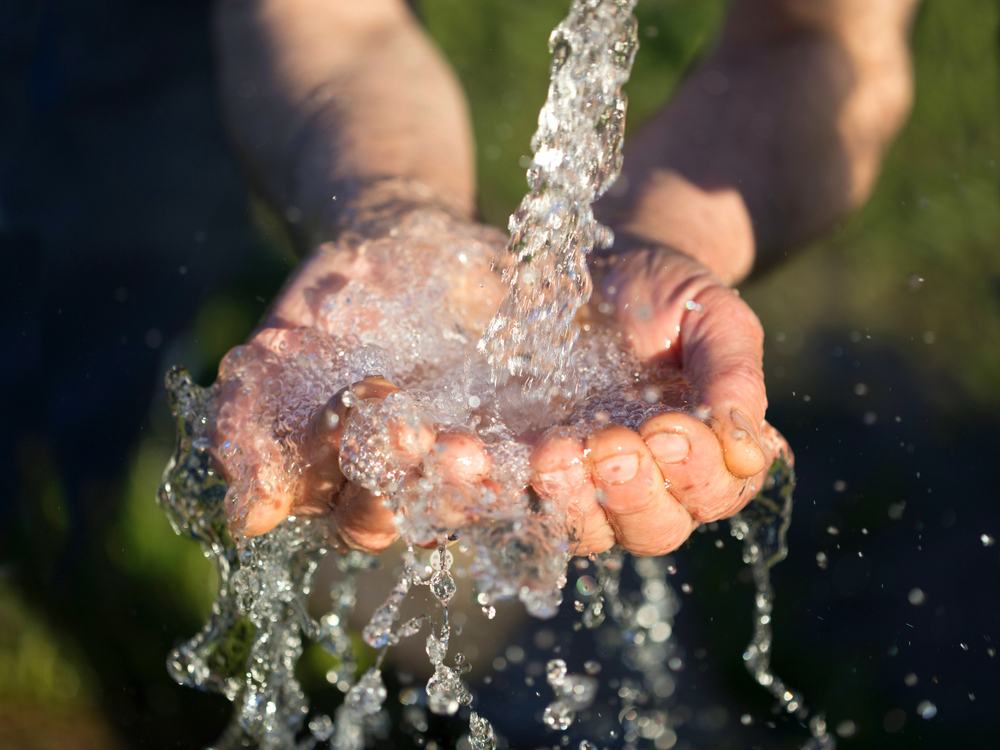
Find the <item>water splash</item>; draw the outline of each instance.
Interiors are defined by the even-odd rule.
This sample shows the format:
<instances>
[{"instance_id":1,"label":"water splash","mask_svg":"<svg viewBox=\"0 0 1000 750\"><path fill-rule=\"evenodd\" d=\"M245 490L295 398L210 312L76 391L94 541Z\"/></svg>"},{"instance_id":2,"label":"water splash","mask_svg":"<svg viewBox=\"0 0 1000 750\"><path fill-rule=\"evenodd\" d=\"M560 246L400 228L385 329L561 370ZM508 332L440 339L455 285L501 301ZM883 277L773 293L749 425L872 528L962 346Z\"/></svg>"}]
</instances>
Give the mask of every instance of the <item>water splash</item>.
<instances>
[{"instance_id":1,"label":"water splash","mask_svg":"<svg viewBox=\"0 0 1000 750\"><path fill-rule=\"evenodd\" d=\"M752 639L743 656L747 669L757 682L776 698L781 709L803 721L810 716L800 693L787 685L771 670L770 663L773 640L772 617L774 594L770 576L771 567L784 559L788 551L786 533L791 521L792 497L795 482L794 471L790 463L782 457L775 461L769 471L764 487L745 509L730 520L732 536L743 541L743 561L751 566L756 590L754 600L754 630ZM803 746L803 750L833 750L836 746L835 740L827 731L826 723L822 714L816 714L808 721L812 738Z\"/></svg>"},{"instance_id":2,"label":"water splash","mask_svg":"<svg viewBox=\"0 0 1000 750\"><path fill-rule=\"evenodd\" d=\"M617 178L621 169L626 103L621 87L628 80L637 47L637 22L632 13L636 0L575 0L566 19L553 32L548 43L552 58L548 98L540 113L532 145L534 155L527 174L530 190L510 219L509 264L503 274L511 289L482 337L479 347L489 361L494 382L503 385L511 376L524 380L521 387L536 393L539 400L547 400L551 387L560 390L570 375L569 361L579 331L574 319L581 306L588 301L592 288L586 257L595 245L609 248L613 239L612 231L595 221L591 205Z\"/></svg>"},{"instance_id":3,"label":"water splash","mask_svg":"<svg viewBox=\"0 0 1000 750\"><path fill-rule=\"evenodd\" d=\"M313 521L292 518L269 534L251 539L239 550L227 532L225 509L226 488L208 455L207 420L211 390L198 387L184 370L176 368L167 374L167 389L177 426L177 448L165 471L158 498L176 532L198 541L218 572L219 589L207 623L199 634L173 651L168 658L168 672L180 684L225 695L235 706L233 721L214 747L219 750L257 745L263 750L280 750L295 746L295 735L303 728L308 711L306 698L293 672L307 636L319 643L341 663L343 678L354 671L355 659L346 627L346 612L353 607L352 574L375 564L371 557L354 552L339 559L340 568L349 574L347 583L341 586L332 611L319 622L309 617L306 606L320 558L325 554L325 536Z\"/></svg>"},{"instance_id":4,"label":"water splash","mask_svg":"<svg viewBox=\"0 0 1000 750\"><path fill-rule=\"evenodd\" d=\"M369 262L391 269L382 289L353 280L339 293L317 300L321 323L313 330L275 331L226 355L216 385L201 389L179 368L168 373L167 387L178 428L178 442L158 497L176 532L198 541L218 570L219 592L203 631L171 653L167 669L178 683L223 694L235 705L233 720L214 748L308 749L324 744L339 750L362 750L371 727L386 718L382 663L389 648L428 629L424 647L434 671L425 688L429 711L450 717L474 701L462 677L471 667L461 653L448 660L451 641L449 605L457 589L445 540L459 532L475 555L468 572L476 579L484 612L499 598L518 597L534 616L549 617L559 609L571 550L565 510L523 492L529 482L528 447L515 438L525 430L559 424L576 435L608 422L634 427L664 407L693 411L696 400L677 371L647 369L608 334L578 339L575 316L591 293L586 257L593 247L611 244L611 232L594 221L591 206L620 172L625 99L621 92L636 52L635 0L576 0L550 40L552 81L533 144L534 158L527 177L531 191L511 219L511 239L499 264L511 289L476 349L459 320L447 317L446 270L493 243L487 230L472 229L441 212L403 218L387 237L365 245ZM409 548L398 580L363 631L363 640L379 652L377 663L360 676L347 623L356 603L357 575L378 565L374 557L353 551L336 557L345 578L331 589L332 610L317 620L305 608L320 561L328 551L331 528L326 519L290 518L265 535L253 537L227 530L227 515L241 517L267 488L292 488L302 472L301 446L314 417L338 391L370 375L382 375L406 389L379 402L353 401L345 424L340 461L346 477L383 499ZM596 580L583 591L581 627L598 629L609 615L627 636L621 658L640 678L622 682L620 720L628 749L645 740L670 748L677 739L667 701L676 689L671 665L680 655L672 633L679 602L668 580L669 560L637 560L642 598L636 602L620 593L624 555L616 549L595 558ZM776 481L733 522L757 581L754 642L747 649L749 669L789 712L804 717L801 698L770 672L770 566L782 557L791 504L791 477L771 471ZM484 440L493 469L483 489L461 493L442 484L433 454L424 458L418 480L397 465L387 424L473 430ZM293 672L307 639L319 643L337 663L327 676L346 696L334 716L308 716L308 702ZM599 685L592 674L569 674L565 662L553 660L546 677L556 696L544 713L545 726L565 731L594 700ZM234 397L256 397L254 418L275 437L270 445L224 444L217 453L231 474L227 487L210 456L212 430L232 417L225 404ZM428 613L399 624L402 602L418 586L426 586L440 607L440 624ZM468 738L473 750L494 750L498 741L492 724L472 710ZM834 747L821 718L813 716L811 750ZM412 545L438 542L427 569L418 565ZM429 261L424 249L443 235L454 239Z\"/></svg>"}]
</instances>

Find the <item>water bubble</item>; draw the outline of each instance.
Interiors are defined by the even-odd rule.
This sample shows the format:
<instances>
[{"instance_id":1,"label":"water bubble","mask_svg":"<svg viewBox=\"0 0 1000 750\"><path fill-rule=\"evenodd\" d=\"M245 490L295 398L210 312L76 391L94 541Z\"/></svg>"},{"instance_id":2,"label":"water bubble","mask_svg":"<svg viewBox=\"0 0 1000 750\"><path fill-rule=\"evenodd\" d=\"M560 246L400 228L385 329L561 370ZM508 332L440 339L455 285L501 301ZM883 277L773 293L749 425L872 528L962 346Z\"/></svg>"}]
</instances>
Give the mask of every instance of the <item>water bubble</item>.
<instances>
[{"instance_id":1,"label":"water bubble","mask_svg":"<svg viewBox=\"0 0 1000 750\"><path fill-rule=\"evenodd\" d=\"M663 643L671 637L672 633L672 626L667 622L661 621L653 624L649 632L650 640L655 643Z\"/></svg>"},{"instance_id":2,"label":"water bubble","mask_svg":"<svg viewBox=\"0 0 1000 750\"><path fill-rule=\"evenodd\" d=\"M904 684L909 687L915 686L918 682L918 678L916 674L910 671L904 678Z\"/></svg>"},{"instance_id":3,"label":"water bubble","mask_svg":"<svg viewBox=\"0 0 1000 750\"><path fill-rule=\"evenodd\" d=\"M985 533L980 536L980 540L985 548L994 545L995 541L993 537Z\"/></svg>"},{"instance_id":4,"label":"water bubble","mask_svg":"<svg viewBox=\"0 0 1000 750\"><path fill-rule=\"evenodd\" d=\"M329 739L332 735L335 727L333 722L328 715L323 714L315 717L309 722L308 727L314 738L319 742L323 742Z\"/></svg>"},{"instance_id":5,"label":"water bubble","mask_svg":"<svg viewBox=\"0 0 1000 750\"><path fill-rule=\"evenodd\" d=\"M567 672L567 666L565 661L561 659L553 659L546 663L546 679L550 686L554 688L562 686Z\"/></svg>"},{"instance_id":6,"label":"water bubble","mask_svg":"<svg viewBox=\"0 0 1000 750\"><path fill-rule=\"evenodd\" d=\"M922 700L917 706L917 713L926 720L929 720L935 717L937 713L937 708L934 703L928 700Z\"/></svg>"},{"instance_id":7,"label":"water bubble","mask_svg":"<svg viewBox=\"0 0 1000 750\"><path fill-rule=\"evenodd\" d=\"M575 720L575 711L569 704L558 701L547 706L543 713L543 723L552 730L562 731L568 729Z\"/></svg>"},{"instance_id":8,"label":"water bubble","mask_svg":"<svg viewBox=\"0 0 1000 750\"><path fill-rule=\"evenodd\" d=\"M857 732L857 725L852 720L848 719L838 723L835 730L837 735L842 738L847 739L855 736Z\"/></svg>"},{"instance_id":9,"label":"water bubble","mask_svg":"<svg viewBox=\"0 0 1000 750\"><path fill-rule=\"evenodd\" d=\"M926 599L924 592L920 588L916 588L911 589L908 595L908 599L911 604L915 606L922 605Z\"/></svg>"},{"instance_id":10,"label":"water bubble","mask_svg":"<svg viewBox=\"0 0 1000 750\"><path fill-rule=\"evenodd\" d=\"M432 593L438 601L445 605L452 599L457 590L457 587L453 577L447 572L439 571L432 578L429 584Z\"/></svg>"},{"instance_id":11,"label":"water bubble","mask_svg":"<svg viewBox=\"0 0 1000 750\"><path fill-rule=\"evenodd\" d=\"M515 645L511 645L505 651L505 655L508 661L513 664L519 664L525 659L525 651L521 646Z\"/></svg>"}]
</instances>

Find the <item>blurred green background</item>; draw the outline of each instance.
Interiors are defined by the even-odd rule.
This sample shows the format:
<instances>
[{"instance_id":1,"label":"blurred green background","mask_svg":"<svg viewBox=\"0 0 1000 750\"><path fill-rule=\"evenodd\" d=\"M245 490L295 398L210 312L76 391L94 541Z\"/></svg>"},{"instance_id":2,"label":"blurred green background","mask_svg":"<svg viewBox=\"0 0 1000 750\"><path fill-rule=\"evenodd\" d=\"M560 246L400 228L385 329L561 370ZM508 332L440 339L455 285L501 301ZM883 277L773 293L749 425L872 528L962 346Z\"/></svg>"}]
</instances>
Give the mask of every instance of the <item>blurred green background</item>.
<instances>
[{"instance_id":1,"label":"blurred green background","mask_svg":"<svg viewBox=\"0 0 1000 750\"><path fill-rule=\"evenodd\" d=\"M766 369L772 401L794 423L789 433L803 434L802 394L820 400L825 388L828 413L853 414L855 427L869 410L858 402L846 378L835 393L815 341L829 342L880 358L887 389L899 378L924 406L925 429L956 435L969 423L988 434L995 430L1000 393L1000 75L998 64L998 4L993 0L925 0L912 31L917 94L911 119L889 154L872 200L832 234L741 289L768 331ZM18 446L23 495L13 554L2 558L9 575L0 575L0 748L194 747L213 738L226 719L226 703L170 685L163 667L168 647L198 628L212 601L214 583L209 565L196 546L175 537L153 498L173 443L172 426L160 388L118 479L92 489L113 509L97 521L102 538L89 537L78 575L90 583L54 605L46 592L72 523L52 453L43 439L25 440ZM568 8L565 0L421 0L417 11L458 72L469 96L477 141L481 215L500 227L525 192L524 159L547 88L547 37ZM246 213L254 229L249 263L200 304L191 324L163 350L161 368L181 361L208 383L222 354L246 337L294 261L281 221L250 196ZM630 132L667 100L672 89L715 39L727 5L719 0L642 0L638 6L641 46L628 90ZM802 654L803 668L790 659L783 666L808 684L836 721L850 715L863 727L856 746L884 747L882 713L892 707L874 680L849 684L853 698L838 691ZM751 694L737 670L726 672L737 693ZM725 612L726 597L716 595L705 611ZM708 584L735 571L700 573ZM952 471L968 471L952 446ZM997 499L993 485L982 483L982 498ZM901 747L915 746L934 733L910 737ZM886 524L884 502L876 514Z\"/></svg>"}]
</instances>

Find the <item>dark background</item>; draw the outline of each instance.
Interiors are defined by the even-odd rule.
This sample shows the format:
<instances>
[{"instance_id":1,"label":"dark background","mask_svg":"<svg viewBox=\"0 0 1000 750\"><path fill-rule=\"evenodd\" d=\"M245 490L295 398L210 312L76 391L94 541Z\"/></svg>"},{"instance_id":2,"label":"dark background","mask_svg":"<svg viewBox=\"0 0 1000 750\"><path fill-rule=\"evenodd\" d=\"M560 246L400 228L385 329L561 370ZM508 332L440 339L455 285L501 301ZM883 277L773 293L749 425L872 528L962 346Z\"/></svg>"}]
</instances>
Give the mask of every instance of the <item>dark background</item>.
<instances>
[{"instance_id":1,"label":"dark background","mask_svg":"<svg viewBox=\"0 0 1000 750\"><path fill-rule=\"evenodd\" d=\"M214 94L207 4L198 0L7 1L0 4L0 582L0 748L200 747L214 739L229 714L225 701L171 685L163 665L168 648L197 629L211 601L213 580L197 546L175 538L152 497L174 440L161 383L166 367L182 362L208 383L220 356L248 333L294 261L283 225L252 193L228 149ZM775 668L836 726L852 720L857 730L843 748L988 747L997 745L1000 548L980 540L1000 536L996 475L1000 394L1000 81L997 3L992 0L924 0L913 33L917 94L912 118L892 151L873 199L833 234L741 289L766 325L770 420L784 432L797 453L799 482L789 558L776 569ZM520 165L547 87L547 36L568 4L549 0L423 0L417 9L467 85L477 132L482 215L501 227L526 188ZM690 658L679 685L711 691L723 714L693 713L677 746L698 745L706 727L723 719L722 746L792 747L803 736L792 727L766 728L771 702L743 671L741 653L750 633L750 593L735 544L720 532L699 535L678 556L679 576L693 585L676 626ZM639 7L642 45L630 87L630 129L662 104L677 81L712 43L725 9L721 0L643 0ZM935 703L937 716L924 720L915 709L925 699ZM752 729L737 731L739 715L755 716ZM320 683L307 658L302 677Z\"/></svg>"}]
</instances>

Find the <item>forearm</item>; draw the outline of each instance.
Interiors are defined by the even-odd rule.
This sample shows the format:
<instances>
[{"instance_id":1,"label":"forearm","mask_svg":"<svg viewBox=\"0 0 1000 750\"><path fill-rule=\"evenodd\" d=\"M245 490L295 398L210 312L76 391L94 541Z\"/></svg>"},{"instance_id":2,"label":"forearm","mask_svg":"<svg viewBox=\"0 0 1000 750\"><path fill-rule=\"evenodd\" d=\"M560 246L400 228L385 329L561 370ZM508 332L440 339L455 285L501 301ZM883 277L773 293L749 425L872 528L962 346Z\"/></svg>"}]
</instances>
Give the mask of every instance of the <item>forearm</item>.
<instances>
[{"instance_id":1,"label":"forearm","mask_svg":"<svg viewBox=\"0 0 1000 750\"><path fill-rule=\"evenodd\" d=\"M600 215L622 236L669 245L698 259L730 284L740 280L755 266L766 266L789 249L821 234L866 198L876 178L883 153L901 125L909 106L912 85L905 37L915 0L736 0L719 48L682 86L677 95L626 150L625 171L628 187L624 194L601 202Z\"/></svg>"},{"instance_id":2,"label":"forearm","mask_svg":"<svg viewBox=\"0 0 1000 750\"><path fill-rule=\"evenodd\" d=\"M216 35L223 107L235 140L257 184L295 226L300 237L308 241L335 231L358 207L382 200L371 192L374 185L388 198L441 204L459 215L472 214L474 190L473 148L464 101L456 79L401 0L220 0L216 9Z\"/></svg>"}]
</instances>

